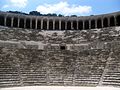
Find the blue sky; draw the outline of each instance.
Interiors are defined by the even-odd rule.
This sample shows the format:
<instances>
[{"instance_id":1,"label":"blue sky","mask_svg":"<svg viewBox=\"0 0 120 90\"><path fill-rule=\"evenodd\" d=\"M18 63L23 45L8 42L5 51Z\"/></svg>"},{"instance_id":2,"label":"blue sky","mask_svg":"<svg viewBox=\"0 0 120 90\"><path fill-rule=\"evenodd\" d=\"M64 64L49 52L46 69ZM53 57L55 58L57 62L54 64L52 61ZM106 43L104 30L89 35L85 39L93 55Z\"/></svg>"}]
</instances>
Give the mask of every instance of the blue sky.
<instances>
[{"instance_id":1,"label":"blue sky","mask_svg":"<svg viewBox=\"0 0 120 90\"><path fill-rule=\"evenodd\" d=\"M0 10L5 11L10 11L8 10L16 11L20 11L28 13L28 12L33 11L38 11L42 13L42 14L53 13L62 14L66 16L69 15L74 15L74 14L79 16L82 15L84 16L88 15L92 15L108 13L119 11L120 11L120 0L0 0Z\"/></svg>"}]
</instances>

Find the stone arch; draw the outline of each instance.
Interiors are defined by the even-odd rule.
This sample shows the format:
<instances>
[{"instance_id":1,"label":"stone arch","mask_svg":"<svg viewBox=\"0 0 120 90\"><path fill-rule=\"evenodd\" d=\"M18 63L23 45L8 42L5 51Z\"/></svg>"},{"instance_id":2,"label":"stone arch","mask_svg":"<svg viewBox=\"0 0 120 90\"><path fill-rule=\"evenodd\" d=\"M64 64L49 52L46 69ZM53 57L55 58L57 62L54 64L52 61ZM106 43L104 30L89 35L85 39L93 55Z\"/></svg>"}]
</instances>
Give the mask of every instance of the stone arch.
<instances>
[{"instance_id":1,"label":"stone arch","mask_svg":"<svg viewBox=\"0 0 120 90\"><path fill-rule=\"evenodd\" d=\"M120 16L119 14L116 18L116 25L119 26L120 26Z\"/></svg>"},{"instance_id":2,"label":"stone arch","mask_svg":"<svg viewBox=\"0 0 120 90\"><path fill-rule=\"evenodd\" d=\"M71 30L71 21L67 21L67 30Z\"/></svg>"},{"instance_id":3,"label":"stone arch","mask_svg":"<svg viewBox=\"0 0 120 90\"><path fill-rule=\"evenodd\" d=\"M30 26L30 18L27 18L26 21L26 28L28 28L29 30Z\"/></svg>"},{"instance_id":4,"label":"stone arch","mask_svg":"<svg viewBox=\"0 0 120 90\"><path fill-rule=\"evenodd\" d=\"M89 29L89 21L87 19L85 22L85 29Z\"/></svg>"},{"instance_id":5,"label":"stone arch","mask_svg":"<svg viewBox=\"0 0 120 90\"><path fill-rule=\"evenodd\" d=\"M61 30L65 30L65 21L61 21Z\"/></svg>"},{"instance_id":6,"label":"stone arch","mask_svg":"<svg viewBox=\"0 0 120 90\"><path fill-rule=\"evenodd\" d=\"M95 20L91 20L91 29L95 29Z\"/></svg>"},{"instance_id":7,"label":"stone arch","mask_svg":"<svg viewBox=\"0 0 120 90\"><path fill-rule=\"evenodd\" d=\"M97 19L97 28L102 28L102 20L101 19Z\"/></svg>"},{"instance_id":8,"label":"stone arch","mask_svg":"<svg viewBox=\"0 0 120 90\"><path fill-rule=\"evenodd\" d=\"M73 21L73 29L77 30L77 21Z\"/></svg>"},{"instance_id":9,"label":"stone arch","mask_svg":"<svg viewBox=\"0 0 120 90\"><path fill-rule=\"evenodd\" d=\"M34 19L32 19L32 29L35 29L36 24L36 20Z\"/></svg>"},{"instance_id":10,"label":"stone arch","mask_svg":"<svg viewBox=\"0 0 120 90\"><path fill-rule=\"evenodd\" d=\"M6 26L11 27L11 17L7 17L6 20Z\"/></svg>"},{"instance_id":11,"label":"stone arch","mask_svg":"<svg viewBox=\"0 0 120 90\"><path fill-rule=\"evenodd\" d=\"M4 16L0 16L0 25L4 26L4 19L5 17Z\"/></svg>"},{"instance_id":12,"label":"stone arch","mask_svg":"<svg viewBox=\"0 0 120 90\"><path fill-rule=\"evenodd\" d=\"M105 18L103 20L103 27L108 27L108 20L109 19Z\"/></svg>"},{"instance_id":13,"label":"stone arch","mask_svg":"<svg viewBox=\"0 0 120 90\"><path fill-rule=\"evenodd\" d=\"M19 25L20 28L24 28L24 19L22 18L20 18Z\"/></svg>"},{"instance_id":14,"label":"stone arch","mask_svg":"<svg viewBox=\"0 0 120 90\"><path fill-rule=\"evenodd\" d=\"M78 21L78 29L81 30L83 29L83 21Z\"/></svg>"},{"instance_id":15,"label":"stone arch","mask_svg":"<svg viewBox=\"0 0 120 90\"><path fill-rule=\"evenodd\" d=\"M16 17L14 17L13 22L13 27L18 27L18 18Z\"/></svg>"},{"instance_id":16,"label":"stone arch","mask_svg":"<svg viewBox=\"0 0 120 90\"><path fill-rule=\"evenodd\" d=\"M114 16L111 16L110 19L110 26L115 26L115 20Z\"/></svg>"},{"instance_id":17,"label":"stone arch","mask_svg":"<svg viewBox=\"0 0 120 90\"><path fill-rule=\"evenodd\" d=\"M49 20L49 29L52 30L53 30L53 20Z\"/></svg>"},{"instance_id":18,"label":"stone arch","mask_svg":"<svg viewBox=\"0 0 120 90\"><path fill-rule=\"evenodd\" d=\"M37 29L41 29L41 20L38 20L37 23Z\"/></svg>"},{"instance_id":19,"label":"stone arch","mask_svg":"<svg viewBox=\"0 0 120 90\"><path fill-rule=\"evenodd\" d=\"M56 20L55 23L55 30L59 30L59 20Z\"/></svg>"},{"instance_id":20,"label":"stone arch","mask_svg":"<svg viewBox=\"0 0 120 90\"><path fill-rule=\"evenodd\" d=\"M43 20L43 29L46 30L47 30L47 20Z\"/></svg>"}]
</instances>

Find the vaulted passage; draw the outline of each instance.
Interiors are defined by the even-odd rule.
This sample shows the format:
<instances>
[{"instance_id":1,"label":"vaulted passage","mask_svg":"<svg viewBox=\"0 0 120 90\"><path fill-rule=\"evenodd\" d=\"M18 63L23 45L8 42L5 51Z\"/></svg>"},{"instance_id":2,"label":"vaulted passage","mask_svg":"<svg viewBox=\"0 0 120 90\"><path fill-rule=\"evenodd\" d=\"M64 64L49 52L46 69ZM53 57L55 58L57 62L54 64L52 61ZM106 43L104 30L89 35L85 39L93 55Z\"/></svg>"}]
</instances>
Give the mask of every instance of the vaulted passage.
<instances>
[{"instance_id":1,"label":"vaulted passage","mask_svg":"<svg viewBox=\"0 0 120 90\"><path fill-rule=\"evenodd\" d=\"M95 20L91 20L91 29L95 29Z\"/></svg>"},{"instance_id":2,"label":"vaulted passage","mask_svg":"<svg viewBox=\"0 0 120 90\"><path fill-rule=\"evenodd\" d=\"M47 30L47 20L43 20L43 29L46 30Z\"/></svg>"},{"instance_id":3,"label":"vaulted passage","mask_svg":"<svg viewBox=\"0 0 120 90\"><path fill-rule=\"evenodd\" d=\"M97 22L97 28L102 28L102 23L101 19L98 19Z\"/></svg>"},{"instance_id":4,"label":"vaulted passage","mask_svg":"<svg viewBox=\"0 0 120 90\"><path fill-rule=\"evenodd\" d=\"M19 26L20 28L24 28L24 19L21 18L20 21Z\"/></svg>"},{"instance_id":5,"label":"vaulted passage","mask_svg":"<svg viewBox=\"0 0 120 90\"><path fill-rule=\"evenodd\" d=\"M120 15L116 17L116 22L117 20L116 25L119 26L120 26Z\"/></svg>"},{"instance_id":6,"label":"vaulted passage","mask_svg":"<svg viewBox=\"0 0 120 90\"><path fill-rule=\"evenodd\" d=\"M38 20L37 23L37 29L41 29L41 20Z\"/></svg>"},{"instance_id":7,"label":"vaulted passage","mask_svg":"<svg viewBox=\"0 0 120 90\"><path fill-rule=\"evenodd\" d=\"M13 27L18 27L18 18L15 17L13 20Z\"/></svg>"},{"instance_id":8,"label":"vaulted passage","mask_svg":"<svg viewBox=\"0 0 120 90\"><path fill-rule=\"evenodd\" d=\"M49 29L52 30L53 30L53 21L51 19L49 22Z\"/></svg>"},{"instance_id":9,"label":"vaulted passage","mask_svg":"<svg viewBox=\"0 0 120 90\"><path fill-rule=\"evenodd\" d=\"M59 21L57 21L59 20L55 21L55 30L59 30Z\"/></svg>"},{"instance_id":10,"label":"vaulted passage","mask_svg":"<svg viewBox=\"0 0 120 90\"><path fill-rule=\"evenodd\" d=\"M77 21L73 21L73 29L77 30Z\"/></svg>"},{"instance_id":11,"label":"vaulted passage","mask_svg":"<svg viewBox=\"0 0 120 90\"><path fill-rule=\"evenodd\" d=\"M61 30L65 30L65 21L61 21Z\"/></svg>"},{"instance_id":12,"label":"vaulted passage","mask_svg":"<svg viewBox=\"0 0 120 90\"><path fill-rule=\"evenodd\" d=\"M3 27L4 23L4 17L2 16L0 16L0 25L2 25Z\"/></svg>"},{"instance_id":13,"label":"vaulted passage","mask_svg":"<svg viewBox=\"0 0 120 90\"><path fill-rule=\"evenodd\" d=\"M12 18L8 17L6 19L6 26L10 27L11 25L11 19Z\"/></svg>"},{"instance_id":14,"label":"vaulted passage","mask_svg":"<svg viewBox=\"0 0 120 90\"><path fill-rule=\"evenodd\" d=\"M85 29L89 29L89 21L85 21Z\"/></svg>"},{"instance_id":15,"label":"vaulted passage","mask_svg":"<svg viewBox=\"0 0 120 90\"><path fill-rule=\"evenodd\" d=\"M26 19L26 28L28 28L29 30L30 26L30 19Z\"/></svg>"},{"instance_id":16,"label":"vaulted passage","mask_svg":"<svg viewBox=\"0 0 120 90\"><path fill-rule=\"evenodd\" d=\"M83 29L83 21L79 21L78 24L78 29L81 30Z\"/></svg>"},{"instance_id":17,"label":"vaulted passage","mask_svg":"<svg viewBox=\"0 0 120 90\"><path fill-rule=\"evenodd\" d=\"M33 19L32 22L32 29L35 29L35 25L36 25L35 19Z\"/></svg>"},{"instance_id":18,"label":"vaulted passage","mask_svg":"<svg viewBox=\"0 0 120 90\"><path fill-rule=\"evenodd\" d=\"M103 27L108 27L108 20L109 19L105 18L103 20Z\"/></svg>"},{"instance_id":19,"label":"vaulted passage","mask_svg":"<svg viewBox=\"0 0 120 90\"><path fill-rule=\"evenodd\" d=\"M69 21L67 21L67 30L71 30L71 22Z\"/></svg>"},{"instance_id":20,"label":"vaulted passage","mask_svg":"<svg viewBox=\"0 0 120 90\"><path fill-rule=\"evenodd\" d=\"M111 17L110 18L110 26L115 26L115 20L113 16Z\"/></svg>"}]
</instances>

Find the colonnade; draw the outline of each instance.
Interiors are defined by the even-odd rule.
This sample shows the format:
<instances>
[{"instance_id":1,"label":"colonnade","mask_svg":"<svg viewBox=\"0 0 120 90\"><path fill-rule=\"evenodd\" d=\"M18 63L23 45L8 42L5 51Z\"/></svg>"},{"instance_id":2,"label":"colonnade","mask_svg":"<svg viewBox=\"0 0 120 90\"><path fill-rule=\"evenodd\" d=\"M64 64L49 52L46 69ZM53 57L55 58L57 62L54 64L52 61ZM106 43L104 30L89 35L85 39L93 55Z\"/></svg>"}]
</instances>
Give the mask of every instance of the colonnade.
<instances>
[{"instance_id":1,"label":"colonnade","mask_svg":"<svg viewBox=\"0 0 120 90\"><path fill-rule=\"evenodd\" d=\"M115 15L117 16L113 15L115 16L112 15L108 17L106 15L106 17L101 15L101 17L94 18L94 16L89 16L89 19L87 19L84 17L86 19L82 19L82 16L81 18L77 17L74 19L69 19L65 17L64 16L64 20L63 17L59 17L56 19L50 19L49 17L45 18L44 16L44 18L40 17L40 16L36 18L29 17L21 18L23 17L18 17L14 15L13 16L5 15L7 16L3 15L0 14L0 25L4 26L13 27L22 28L33 29L48 30L79 30L90 29L101 28L115 26L120 26L120 15ZM69 18L71 18L70 16Z\"/></svg>"}]
</instances>

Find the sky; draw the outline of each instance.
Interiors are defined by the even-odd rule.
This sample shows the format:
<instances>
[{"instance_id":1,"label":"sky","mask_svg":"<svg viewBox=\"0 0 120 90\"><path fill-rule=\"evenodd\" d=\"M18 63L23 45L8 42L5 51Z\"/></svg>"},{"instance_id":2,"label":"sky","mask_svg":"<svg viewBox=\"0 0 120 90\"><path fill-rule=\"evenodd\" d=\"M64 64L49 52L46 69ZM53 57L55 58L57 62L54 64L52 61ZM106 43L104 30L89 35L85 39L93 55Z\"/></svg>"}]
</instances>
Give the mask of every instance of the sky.
<instances>
[{"instance_id":1,"label":"sky","mask_svg":"<svg viewBox=\"0 0 120 90\"><path fill-rule=\"evenodd\" d=\"M0 0L0 10L3 11L21 11L27 13L29 13L31 11L37 11L41 13L41 14L45 14L52 13L61 14L67 16L74 15L81 16L85 16L94 15L110 13L120 11L120 0Z\"/></svg>"}]
</instances>

